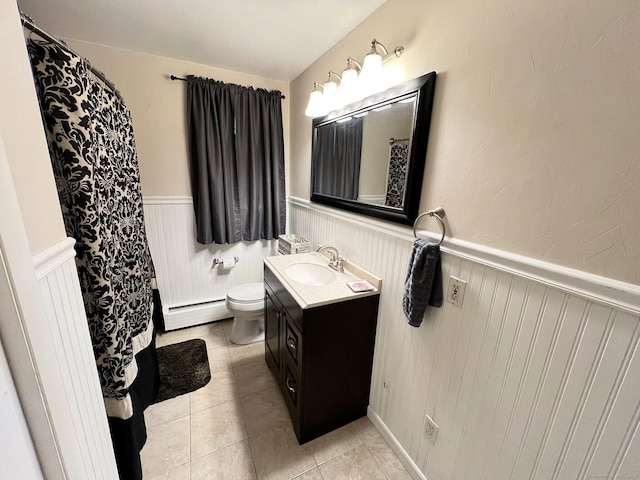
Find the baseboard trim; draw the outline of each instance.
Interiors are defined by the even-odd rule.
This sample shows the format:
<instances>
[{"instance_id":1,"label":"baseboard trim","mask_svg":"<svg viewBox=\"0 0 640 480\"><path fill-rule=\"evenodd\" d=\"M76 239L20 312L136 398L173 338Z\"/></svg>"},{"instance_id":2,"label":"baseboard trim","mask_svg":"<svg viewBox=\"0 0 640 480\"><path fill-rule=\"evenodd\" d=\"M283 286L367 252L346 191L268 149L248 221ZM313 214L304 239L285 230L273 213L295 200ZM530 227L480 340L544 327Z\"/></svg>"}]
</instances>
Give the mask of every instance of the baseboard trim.
<instances>
[{"instance_id":1,"label":"baseboard trim","mask_svg":"<svg viewBox=\"0 0 640 480\"><path fill-rule=\"evenodd\" d=\"M163 312L165 325L165 330L168 331L194 326L232 317L225 305L225 300L219 300L201 304L185 306L170 307Z\"/></svg>"},{"instance_id":2,"label":"baseboard trim","mask_svg":"<svg viewBox=\"0 0 640 480\"><path fill-rule=\"evenodd\" d=\"M409 474L414 480L427 480L426 477L404 449L379 416L369 405L367 411L367 416L390 446Z\"/></svg>"},{"instance_id":3,"label":"baseboard trim","mask_svg":"<svg viewBox=\"0 0 640 480\"><path fill-rule=\"evenodd\" d=\"M71 258L74 258L76 254L74 247L75 243L75 238L67 237L33 256L33 262L37 279L40 280L66 262Z\"/></svg>"},{"instance_id":4,"label":"baseboard trim","mask_svg":"<svg viewBox=\"0 0 640 480\"><path fill-rule=\"evenodd\" d=\"M442 252L527 278L574 295L635 315L640 315L640 286L623 282L582 271L546 262L450 237L446 237L441 246ZM307 200L289 196L288 203L293 207L315 211L355 225L363 226L382 233L411 241L414 239L411 227L393 224L314 204ZM419 230L420 237L435 241L439 241L439 235L435 233Z\"/></svg>"}]
</instances>

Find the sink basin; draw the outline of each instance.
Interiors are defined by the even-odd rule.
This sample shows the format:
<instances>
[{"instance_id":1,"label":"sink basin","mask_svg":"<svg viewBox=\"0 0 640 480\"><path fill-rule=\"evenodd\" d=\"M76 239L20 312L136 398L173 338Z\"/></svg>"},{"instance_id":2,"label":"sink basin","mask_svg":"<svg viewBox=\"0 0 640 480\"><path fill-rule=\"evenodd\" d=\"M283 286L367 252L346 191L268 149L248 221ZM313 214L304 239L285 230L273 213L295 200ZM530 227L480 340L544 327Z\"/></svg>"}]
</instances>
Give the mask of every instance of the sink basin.
<instances>
[{"instance_id":1,"label":"sink basin","mask_svg":"<svg viewBox=\"0 0 640 480\"><path fill-rule=\"evenodd\" d=\"M286 268L286 275L295 281L306 285L315 286L319 286L326 285L334 281L335 277L334 273L327 267L312 263L297 263L291 265Z\"/></svg>"}]
</instances>

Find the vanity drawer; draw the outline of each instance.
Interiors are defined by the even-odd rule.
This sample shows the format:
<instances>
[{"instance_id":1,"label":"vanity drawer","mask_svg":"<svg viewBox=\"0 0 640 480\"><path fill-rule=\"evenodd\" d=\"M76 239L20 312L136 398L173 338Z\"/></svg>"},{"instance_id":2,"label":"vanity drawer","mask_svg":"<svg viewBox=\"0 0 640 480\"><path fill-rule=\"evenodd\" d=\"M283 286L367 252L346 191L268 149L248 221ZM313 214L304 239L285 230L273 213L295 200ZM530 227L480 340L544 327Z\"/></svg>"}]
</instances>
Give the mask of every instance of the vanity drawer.
<instances>
[{"instance_id":1,"label":"vanity drawer","mask_svg":"<svg viewBox=\"0 0 640 480\"><path fill-rule=\"evenodd\" d=\"M296 375L292 371L288 366L285 370L285 382L285 391L289 401L291 402L293 406L297 409L298 405L299 395L299 382Z\"/></svg>"},{"instance_id":2,"label":"vanity drawer","mask_svg":"<svg viewBox=\"0 0 640 480\"><path fill-rule=\"evenodd\" d=\"M302 361L302 335L298 328L295 325L288 315L284 315L286 319L285 323L285 331L284 336L285 340L284 345L288 356L295 366L297 372L299 373L299 367Z\"/></svg>"},{"instance_id":3,"label":"vanity drawer","mask_svg":"<svg viewBox=\"0 0 640 480\"><path fill-rule=\"evenodd\" d=\"M295 371L290 360L285 357L285 361L283 363L283 382L281 386L285 403L290 413L295 434L299 439L301 432L301 414L302 392L303 390L301 382L301 378Z\"/></svg>"}]
</instances>

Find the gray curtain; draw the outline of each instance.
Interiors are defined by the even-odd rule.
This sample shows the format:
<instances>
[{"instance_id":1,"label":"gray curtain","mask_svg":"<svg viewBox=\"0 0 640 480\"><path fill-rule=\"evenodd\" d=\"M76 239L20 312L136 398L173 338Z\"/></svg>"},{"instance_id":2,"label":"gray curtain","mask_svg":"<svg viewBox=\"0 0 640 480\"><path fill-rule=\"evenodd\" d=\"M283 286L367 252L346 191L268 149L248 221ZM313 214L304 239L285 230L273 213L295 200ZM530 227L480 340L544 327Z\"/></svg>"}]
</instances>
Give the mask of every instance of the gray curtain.
<instances>
[{"instance_id":1,"label":"gray curtain","mask_svg":"<svg viewBox=\"0 0 640 480\"><path fill-rule=\"evenodd\" d=\"M187 77L187 101L188 135L192 191L197 227L197 241L203 244L214 243L222 244L263 239L273 239L284 232L286 219L285 200L284 146L282 121L281 92L258 89L192 76Z\"/></svg>"},{"instance_id":2,"label":"gray curtain","mask_svg":"<svg viewBox=\"0 0 640 480\"><path fill-rule=\"evenodd\" d=\"M361 161L362 143L362 132L363 118L353 118L346 122L334 122L316 129L316 137L314 141L314 192L322 194L346 199L357 200L359 193L359 177Z\"/></svg>"}]
</instances>

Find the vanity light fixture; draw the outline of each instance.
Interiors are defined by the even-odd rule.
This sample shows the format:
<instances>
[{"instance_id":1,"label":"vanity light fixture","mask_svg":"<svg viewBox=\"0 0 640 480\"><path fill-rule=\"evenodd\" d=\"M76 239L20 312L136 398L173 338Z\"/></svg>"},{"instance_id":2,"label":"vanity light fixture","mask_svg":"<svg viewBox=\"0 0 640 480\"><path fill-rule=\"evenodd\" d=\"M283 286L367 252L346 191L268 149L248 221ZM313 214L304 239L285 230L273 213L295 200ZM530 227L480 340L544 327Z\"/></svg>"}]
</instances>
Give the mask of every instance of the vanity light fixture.
<instances>
[{"instance_id":1,"label":"vanity light fixture","mask_svg":"<svg viewBox=\"0 0 640 480\"><path fill-rule=\"evenodd\" d=\"M327 82L323 86L323 90L322 99L326 110L330 111L340 105L341 101L340 97L340 93L338 90L338 83L332 79L333 76L337 77L340 82L342 77L333 71L329 71L328 76Z\"/></svg>"},{"instance_id":2,"label":"vanity light fixture","mask_svg":"<svg viewBox=\"0 0 640 480\"><path fill-rule=\"evenodd\" d=\"M383 59L389 58L389 52L385 46L374 38L371 43L371 49L365 57L363 63L360 75L360 86L365 96L372 94L385 89L383 74ZM394 49L393 54L397 57L402 56L405 47L399 46ZM383 55L378 54L379 49Z\"/></svg>"},{"instance_id":3,"label":"vanity light fixture","mask_svg":"<svg viewBox=\"0 0 640 480\"><path fill-rule=\"evenodd\" d=\"M326 115L330 111L383 90L387 87L383 78L383 61L392 56L399 57L404 53L404 47L398 46L390 53L385 46L374 38L371 43L371 49L365 57L362 65L351 57L347 58L347 67L343 72L342 77L333 71L329 71L328 81L323 85L323 93L318 92L318 84L314 82L314 89L310 95L305 115L309 117L314 117ZM333 80L334 75L339 80L340 84Z\"/></svg>"},{"instance_id":4,"label":"vanity light fixture","mask_svg":"<svg viewBox=\"0 0 640 480\"><path fill-rule=\"evenodd\" d=\"M323 85L314 82L313 90L310 95L308 104L304 114L308 117L316 117L326 115L329 110L325 110L325 106L323 100L323 92L319 89Z\"/></svg>"},{"instance_id":5,"label":"vanity light fixture","mask_svg":"<svg viewBox=\"0 0 640 480\"><path fill-rule=\"evenodd\" d=\"M362 69L362 65L350 56L347 60L347 66L342 75L342 79L339 87L342 99L345 105L362 98L359 87L359 73Z\"/></svg>"}]
</instances>

